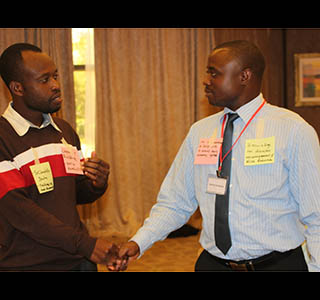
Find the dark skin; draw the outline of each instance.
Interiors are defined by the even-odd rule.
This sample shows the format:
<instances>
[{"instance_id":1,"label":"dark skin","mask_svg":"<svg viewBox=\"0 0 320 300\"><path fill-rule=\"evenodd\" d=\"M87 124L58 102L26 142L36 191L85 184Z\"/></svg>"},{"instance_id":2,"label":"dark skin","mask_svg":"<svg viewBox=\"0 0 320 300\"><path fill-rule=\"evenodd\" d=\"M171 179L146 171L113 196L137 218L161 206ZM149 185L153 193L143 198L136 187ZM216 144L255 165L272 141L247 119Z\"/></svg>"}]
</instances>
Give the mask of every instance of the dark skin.
<instances>
[{"instance_id":1,"label":"dark skin","mask_svg":"<svg viewBox=\"0 0 320 300\"><path fill-rule=\"evenodd\" d=\"M62 101L60 87L58 79L58 71L54 63L49 56L43 53L40 53L29 51L22 52L23 61L23 72L21 81L11 81L9 85L13 98L13 106L16 111L29 121L38 126L42 125L43 119L42 113L53 113L57 111L61 108Z\"/></svg>"},{"instance_id":2,"label":"dark skin","mask_svg":"<svg viewBox=\"0 0 320 300\"><path fill-rule=\"evenodd\" d=\"M41 126L43 119L43 113L52 113L56 112L61 108L62 102L58 71L54 62L47 54L30 51L22 51L23 63L23 69L22 76L20 81L11 81L9 85L13 100L13 108L26 119L38 126ZM91 157L86 159L82 164L82 168L85 176L89 178L94 188L101 189L107 187L110 168L109 164L98 158L95 152L92 152ZM111 243L103 239L97 239L95 247L89 259L98 264L112 262L116 257L118 251L118 247Z\"/></svg>"},{"instance_id":3,"label":"dark skin","mask_svg":"<svg viewBox=\"0 0 320 300\"><path fill-rule=\"evenodd\" d=\"M238 58L233 57L229 49L225 48L221 48L213 51L208 58L207 71L207 75L203 83L205 87L205 92L209 102L212 105L220 107L227 107L232 110L235 111L258 96L261 88L261 79L256 77L250 68L244 68L242 63ZM140 254L140 250L138 244L133 241L129 241L121 246L119 252L119 258L116 265L108 266L109 270L116 271L125 270L130 262L136 259Z\"/></svg>"},{"instance_id":4,"label":"dark skin","mask_svg":"<svg viewBox=\"0 0 320 300\"><path fill-rule=\"evenodd\" d=\"M207 70L207 74L208 74L203 83L205 87L205 92L209 102L212 105L222 107L227 107L232 110L235 111L259 95L261 87L261 80L257 78L250 68L244 68L242 62L232 56L229 49L223 48L222 49L218 49L212 52L208 59Z\"/></svg>"}]
</instances>

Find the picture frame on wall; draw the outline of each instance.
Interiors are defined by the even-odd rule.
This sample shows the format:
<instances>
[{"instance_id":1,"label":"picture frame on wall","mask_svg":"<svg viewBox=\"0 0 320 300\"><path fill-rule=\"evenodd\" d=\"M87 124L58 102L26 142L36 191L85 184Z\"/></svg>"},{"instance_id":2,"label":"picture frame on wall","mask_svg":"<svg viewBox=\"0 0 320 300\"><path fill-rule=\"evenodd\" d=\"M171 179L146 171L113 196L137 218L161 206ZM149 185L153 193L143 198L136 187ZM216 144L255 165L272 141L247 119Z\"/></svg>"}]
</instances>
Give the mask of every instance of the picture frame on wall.
<instances>
[{"instance_id":1,"label":"picture frame on wall","mask_svg":"<svg viewBox=\"0 0 320 300\"><path fill-rule=\"evenodd\" d=\"M294 54L295 66L295 107L308 106L320 106L320 53L301 53L297 54Z\"/></svg>"}]
</instances>

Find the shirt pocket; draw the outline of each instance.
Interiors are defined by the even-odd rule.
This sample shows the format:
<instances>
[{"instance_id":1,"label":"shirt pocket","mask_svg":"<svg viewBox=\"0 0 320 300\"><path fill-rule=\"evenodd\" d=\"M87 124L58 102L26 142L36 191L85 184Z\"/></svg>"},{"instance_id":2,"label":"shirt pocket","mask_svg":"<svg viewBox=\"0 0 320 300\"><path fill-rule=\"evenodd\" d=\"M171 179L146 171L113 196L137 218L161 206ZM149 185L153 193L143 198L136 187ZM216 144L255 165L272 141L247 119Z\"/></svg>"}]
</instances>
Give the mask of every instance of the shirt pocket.
<instances>
[{"instance_id":1,"label":"shirt pocket","mask_svg":"<svg viewBox=\"0 0 320 300\"><path fill-rule=\"evenodd\" d=\"M238 184L240 188L241 192L245 194L245 196L255 200L260 200L268 199L279 200L288 197L288 170L286 166L286 160L284 156L280 154L275 153L275 159L274 163L260 165L250 166L245 166L242 168L238 168L237 176Z\"/></svg>"}]
</instances>

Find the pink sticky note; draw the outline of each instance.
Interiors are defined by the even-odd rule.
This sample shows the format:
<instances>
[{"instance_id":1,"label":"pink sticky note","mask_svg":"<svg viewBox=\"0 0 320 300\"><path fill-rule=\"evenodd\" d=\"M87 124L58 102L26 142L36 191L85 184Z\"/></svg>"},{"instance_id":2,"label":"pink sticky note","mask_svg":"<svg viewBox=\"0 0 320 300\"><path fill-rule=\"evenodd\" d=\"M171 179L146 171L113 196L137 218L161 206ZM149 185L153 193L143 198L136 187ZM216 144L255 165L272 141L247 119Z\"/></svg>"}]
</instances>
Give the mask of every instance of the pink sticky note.
<instances>
[{"instance_id":1,"label":"pink sticky note","mask_svg":"<svg viewBox=\"0 0 320 300\"><path fill-rule=\"evenodd\" d=\"M219 153L223 139L221 138L217 138L212 141L213 140L206 138L208 139L203 138L205 139L200 139L200 140L197 152L195 158L194 163L195 165L212 164L217 164L219 156Z\"/></svg>"},{"instance_id":2,"label":"pink sticky note","mask_svg":"<svg viewBox=\"0 0 320 300\"><path fill-rule=\"evenodd\" d=\"M62 154L66 170L67 173L84 175L83 174L83 172L81 168L80 158L78 152L78 150L74 147L66 146L62 146Z\"/></svg>"}]
</instances>

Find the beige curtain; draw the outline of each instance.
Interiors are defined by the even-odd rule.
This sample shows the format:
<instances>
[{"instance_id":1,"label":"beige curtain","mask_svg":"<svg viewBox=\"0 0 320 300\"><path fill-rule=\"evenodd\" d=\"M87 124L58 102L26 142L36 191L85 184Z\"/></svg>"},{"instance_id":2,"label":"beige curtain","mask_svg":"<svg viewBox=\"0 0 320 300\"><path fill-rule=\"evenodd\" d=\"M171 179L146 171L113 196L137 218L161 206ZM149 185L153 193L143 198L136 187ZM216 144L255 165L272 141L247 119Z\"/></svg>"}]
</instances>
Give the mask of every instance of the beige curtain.
<instances>
[{"instance_id":1,"label":"beige curtain","mask_svg":"<svg viewBox=\"0 0 320 300\"><path fill-rule=\"evenodd\" d=\"M96 234L132 236L142 224L155 202L161 184L191 124L195 121L213 112L204 98L202 82L205 74L208 54L214 45L213 29L95 29L95 40L97 101L96 136L96 148L98 155L111 164L110 186L106 194L94 204L86 207L84 211L85 220L91 232Z\"/></svg>"},{"instance_id":2,"label":"beige curtain","mask_svg":"<svg viewBox=\"0 0 320 300\"><path fill-rule=\"evenodd\" d=\"M0 30L0 52L2 53L4 49L14 43L27 42L38 46L54 60L57 66L59 72L62 95L64 100L62 108L58 113L58 116L63 118L66 120L75 128L76 124L75 119L75 103L74 96L73 73L72 50L71 28L2 28ZM0 107L1 113L3 112L11 98L10 94L2 80L0 78Z\"/></svg>"},{"instance_id":3,"label":"beige curtain","mask_svg":"<svg viewBox=\"0 0 320 300\"><path fill-rule=\"evenodd\" d=\"M20 28L0 28L0 56L4 50L9 46L12 44L19 42L24 42L24 29ZM11 97L10 93L5 84L0 77L0 114L2 114L7 107L7 106L10 101Z\"/></svg>"}]
</instances>

